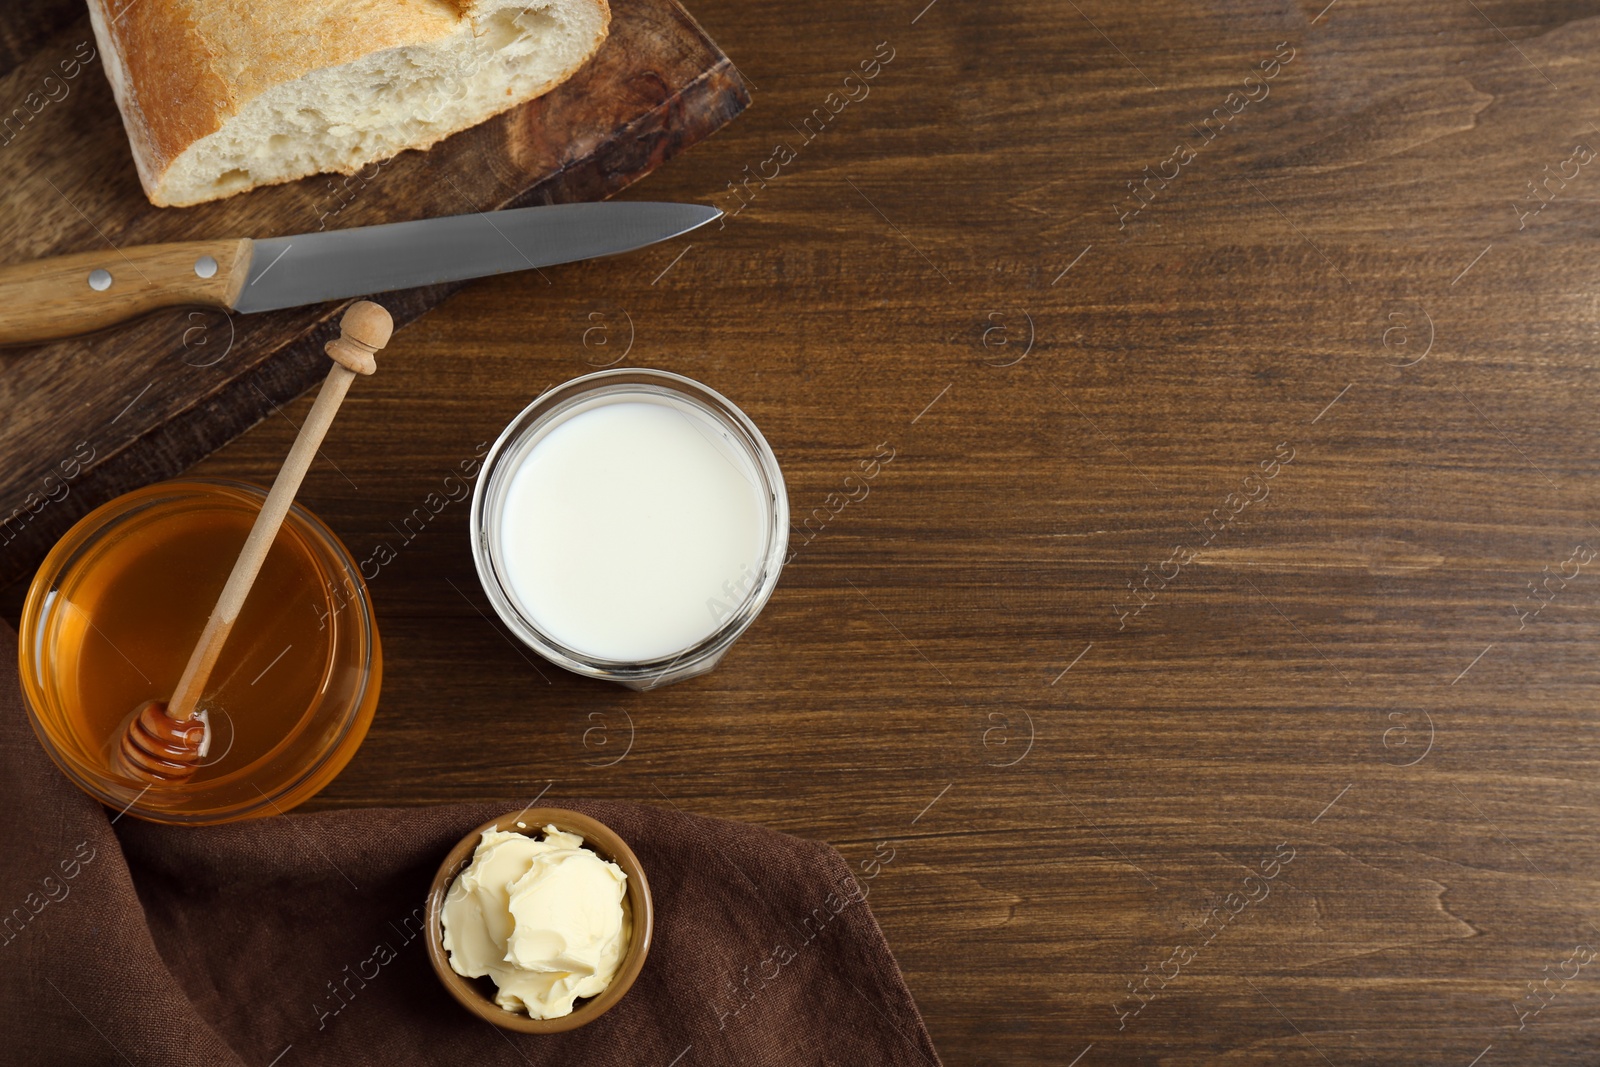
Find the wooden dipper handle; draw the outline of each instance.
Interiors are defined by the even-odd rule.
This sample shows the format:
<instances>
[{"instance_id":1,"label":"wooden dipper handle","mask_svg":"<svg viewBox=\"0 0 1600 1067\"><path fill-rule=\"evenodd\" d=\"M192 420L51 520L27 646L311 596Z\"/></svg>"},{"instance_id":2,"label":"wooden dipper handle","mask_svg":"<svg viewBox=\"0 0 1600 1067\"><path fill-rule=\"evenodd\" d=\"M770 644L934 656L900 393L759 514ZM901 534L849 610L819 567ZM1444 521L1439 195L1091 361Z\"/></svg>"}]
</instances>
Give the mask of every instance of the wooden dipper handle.
<instances>
[{"instance_id":1,"label":"wooden dipper handle","mask_svg":"<svg viewBox=\"0 0 1600 1067\"><path fill-rule=\"evenodd\" d=\"M340 336L324 346L334 363L276 478L187 665L166 711L176 722L185 722L196 714L201 693L309 467L356 374L370 375L377 369L374 354L388 343L393 331L392 317L384 308L366 300L351 305L340 321Z\"/></svg>"}]
</instances>

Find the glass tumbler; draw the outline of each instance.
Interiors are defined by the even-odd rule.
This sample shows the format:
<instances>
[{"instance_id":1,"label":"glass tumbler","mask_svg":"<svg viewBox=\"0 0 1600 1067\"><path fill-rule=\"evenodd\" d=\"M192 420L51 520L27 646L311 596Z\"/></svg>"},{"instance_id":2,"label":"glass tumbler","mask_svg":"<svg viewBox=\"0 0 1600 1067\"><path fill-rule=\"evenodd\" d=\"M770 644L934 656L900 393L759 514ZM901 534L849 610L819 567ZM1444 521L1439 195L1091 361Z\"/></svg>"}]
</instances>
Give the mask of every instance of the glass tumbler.
<instances>
[{"instance_id":1,"label":"glass tumbler","mask_svg":"<svg viewBox=\"0 0 1600 1067\"><path fill-rule=\"evenodd\" d=\"M649 369L612 369L580 377L543 393L509 424L488 453L474 493L470 532L472 549L481 583L497 614L521 641L551 663L579 674L643 691L710 672L755 619L776 587L788 544L789 510L783 477L771 448L755 424L736 405L709 387L677 374ZM508 574L504 525L508 493L515 475L538 444L569 419L603 405L634 400L673 406L706 428L704 435L735 462L755 489L761 524L761 557L749 567L725 614L713 615L714 629L688 646L645 660L613 659L576 649L553 636L518 595Z\"/></svg>"}]
</instances>

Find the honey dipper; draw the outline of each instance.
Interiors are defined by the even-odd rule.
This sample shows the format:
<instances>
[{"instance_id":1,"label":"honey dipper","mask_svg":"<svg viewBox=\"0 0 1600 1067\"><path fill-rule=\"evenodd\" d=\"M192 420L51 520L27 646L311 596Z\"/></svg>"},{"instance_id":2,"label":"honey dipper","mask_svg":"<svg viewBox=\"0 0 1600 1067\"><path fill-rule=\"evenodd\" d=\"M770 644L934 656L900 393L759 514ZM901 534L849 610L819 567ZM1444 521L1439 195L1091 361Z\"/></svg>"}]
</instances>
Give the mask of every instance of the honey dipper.
<instances>
[{"instance_id":1,"label":"honey dipper","mask_svg":"<svg viewBox=\"0 0 1600 1067\"><path fill-rule=\"evenodd\" d=\"M334 362L277 475L169 702L147 701L134 712L117 750L117 769L128 777L154 785L184 781L197 770L206 745L209 724L200 716L199 701L207 681L309 467L356 374L370 375L377 369L374 356L389 341L394 327L390 314L382 307L366 300L353 304L340 319L340 335L324 347Z\"/></svg>"}]
</instances>

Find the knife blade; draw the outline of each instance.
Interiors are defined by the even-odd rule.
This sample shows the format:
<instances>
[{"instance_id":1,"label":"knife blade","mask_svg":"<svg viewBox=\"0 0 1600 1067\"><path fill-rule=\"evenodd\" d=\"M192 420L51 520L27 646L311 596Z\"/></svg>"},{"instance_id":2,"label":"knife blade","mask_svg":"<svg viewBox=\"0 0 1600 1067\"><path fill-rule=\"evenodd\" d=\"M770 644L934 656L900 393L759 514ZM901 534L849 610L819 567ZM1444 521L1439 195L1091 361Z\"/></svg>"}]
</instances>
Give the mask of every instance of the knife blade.
<instances>
[{"instance_id":1,"label":"knife blade","mask_svg":"<svg viewBox=\"0 0 1600 1067\"><path fill-rule=\"evenodd\" d=\"M630 251L679 236L721 216L719 209L697 204L653 202L601 202L512 209L263 239L213 240L142 246L63 256L0 268L0 344L20 344L70 337L120 323L163 307L199 305L252 313L555 265Z\"/></svg>"}]
</instances>

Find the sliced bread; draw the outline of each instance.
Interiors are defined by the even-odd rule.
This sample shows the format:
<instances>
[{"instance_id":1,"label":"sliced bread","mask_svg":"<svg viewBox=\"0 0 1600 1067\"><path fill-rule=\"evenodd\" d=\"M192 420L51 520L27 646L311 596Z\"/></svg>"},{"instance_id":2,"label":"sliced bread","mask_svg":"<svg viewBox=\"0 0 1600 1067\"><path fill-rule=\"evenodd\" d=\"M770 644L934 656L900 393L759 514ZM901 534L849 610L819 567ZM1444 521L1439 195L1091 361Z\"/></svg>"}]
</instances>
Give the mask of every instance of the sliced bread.
<instances>
[{"instance_id":1,"label":"sliced bread","mask_svg":"<svg viewBox=\"0 0 1600 1067\"><path fill-rule=\"evenodd\" d=\"M546 92L572 75L605 41L610 15L607 0L348 0L334 5L299 0L88 0L91 19L146 195L157 206L185 206L323 172L349 173L408 149L420 149Z\"/></svg>"}]
</instances>

